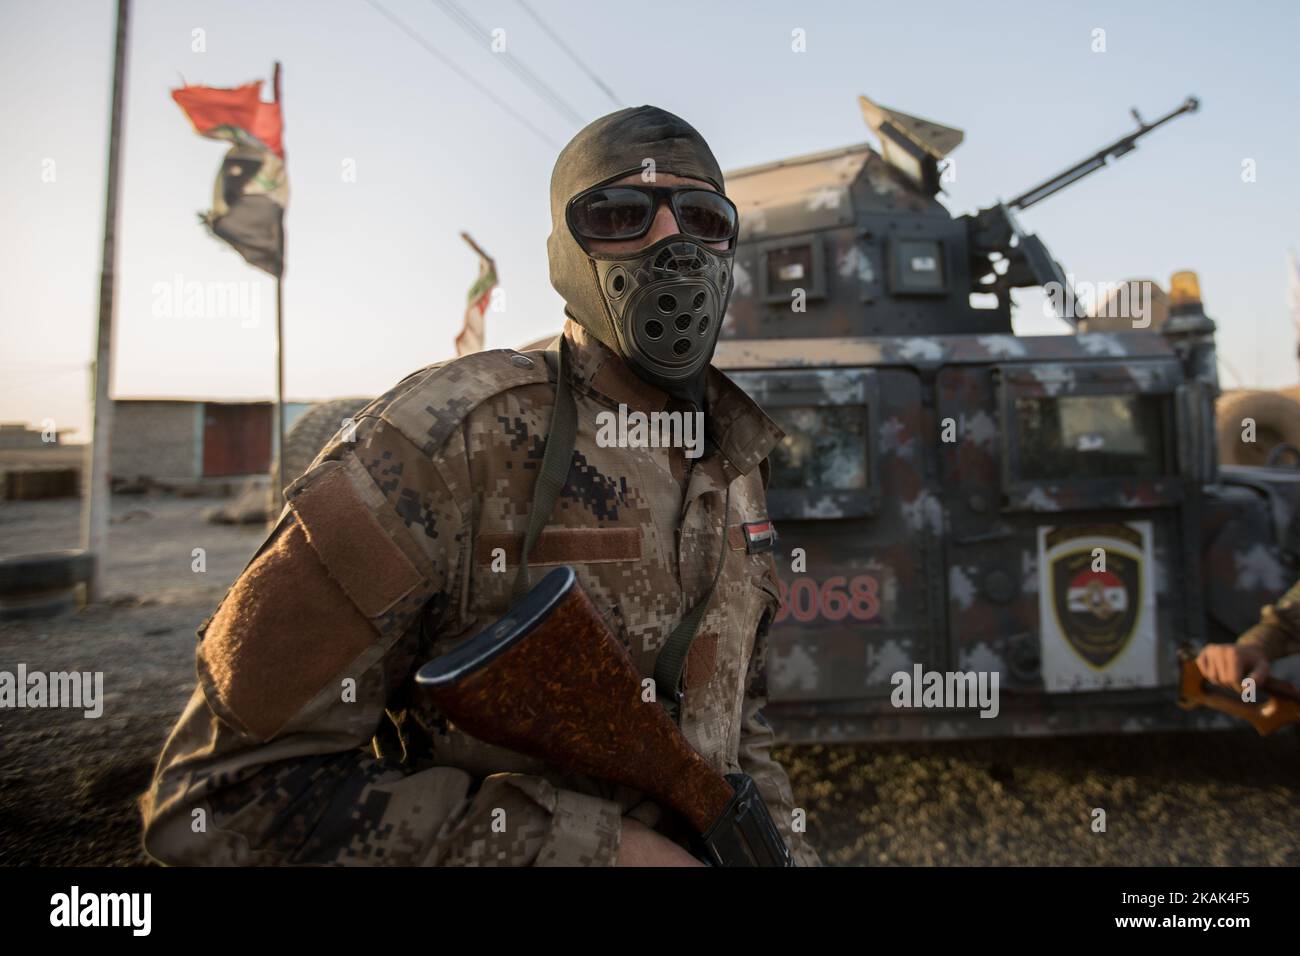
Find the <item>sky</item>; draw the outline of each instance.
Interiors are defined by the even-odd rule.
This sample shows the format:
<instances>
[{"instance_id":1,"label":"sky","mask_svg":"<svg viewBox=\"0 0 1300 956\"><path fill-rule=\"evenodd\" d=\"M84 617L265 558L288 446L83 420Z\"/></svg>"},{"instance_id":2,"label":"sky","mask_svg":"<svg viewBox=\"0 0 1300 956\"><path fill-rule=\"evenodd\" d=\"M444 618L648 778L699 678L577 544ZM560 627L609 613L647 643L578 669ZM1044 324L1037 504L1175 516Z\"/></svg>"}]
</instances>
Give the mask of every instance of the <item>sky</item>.
<instances>
[{"instance_id":1,"label":"sky","mask_svg":"<svg viewBox=\"0 0 1300 956\"><path fill-rule=\"evenodd\" d=\"M1278 386L1297 382L1296 335L1287 310L1287 249L1300 247L1297 32L1300 4L1164 2L725 2L526 1L615 95L614 102L514 0L456 1L518 61L543 78L585 122L625 105L655 104L683 116L705 135L725 170L867 141L856 95L966 131L944 202L957 216L1018 193L1132 129L1131 106L1151 120L1196 94L1202 109L1151 134L1133 154L1020 216L1077 280L1097 283L1197 269L1207 313L1218 322L1223 385ZM224 87L268 77L280 59L289 183L285 300L286 393L291 400L376 395L422 365L451 356L478 259L458 236L465 229L497 259L506 310L488 315L487 348L517 346L559 329L562 304L548 283L549 177L557 150L580 128L432 0L137 0L133 5L125 118L113 394L118 397L267 398L274 387L274 283L201 228L195 213L207 209L225 145L197 136L168 94L183 82ZM0 421L44 422L86 433L99 281L114 16L111 0L0 0L0 129ZM240 307L190 315L168 290L190 283L239 283ZM1044 315L1040 292L1017 291L1016 331L1059 335L1066 326ZM379 4L477 82L470 84L376 9ZM805 51L792 50L794 30L804 30Z\"/></svg>"}]
</instances>

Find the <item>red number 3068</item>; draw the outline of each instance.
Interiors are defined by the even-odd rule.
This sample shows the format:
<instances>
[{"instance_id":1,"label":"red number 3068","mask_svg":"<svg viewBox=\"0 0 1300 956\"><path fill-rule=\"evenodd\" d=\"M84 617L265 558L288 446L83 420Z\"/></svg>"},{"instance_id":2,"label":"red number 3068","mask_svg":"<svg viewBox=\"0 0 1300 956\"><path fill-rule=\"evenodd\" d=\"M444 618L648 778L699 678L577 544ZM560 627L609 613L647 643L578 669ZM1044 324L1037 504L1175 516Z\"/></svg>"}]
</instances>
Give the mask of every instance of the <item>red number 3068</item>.
<instances>
[{"instance_id":1,"label":"red number 3068","mask_svg":"<svg viewBox=\"0 0 1300 956\"><path fill-rule=\"evenodd\" d=\"M778 581L781 604L774 622L778 623L790 617L799 622L809 622L819 617L834 622L850 618L862 621L873 620L879 613L878 581L872 574L860 574L850 580L842 576L834 576L820 583L810 576L796 576L788 587L784 581Z\"/></svg>"}]
</instances>

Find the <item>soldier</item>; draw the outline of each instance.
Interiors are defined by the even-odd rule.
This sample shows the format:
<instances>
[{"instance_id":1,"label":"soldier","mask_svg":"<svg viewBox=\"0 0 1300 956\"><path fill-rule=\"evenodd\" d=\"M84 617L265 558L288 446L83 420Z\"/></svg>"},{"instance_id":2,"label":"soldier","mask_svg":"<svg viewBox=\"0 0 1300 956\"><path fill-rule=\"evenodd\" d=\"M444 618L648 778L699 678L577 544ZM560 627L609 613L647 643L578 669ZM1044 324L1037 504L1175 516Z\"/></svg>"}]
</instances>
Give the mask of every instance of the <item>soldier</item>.
<instances>
[{"instance_id":1,"label":"soldier","mask_svg":"<svg viewBox=\"0 0 1300 956\"><path fill-rule=\"evenodd\" d=\"M1215 683L1238 691L1245 676L1254 678L1257 685L1269 676L1269 666L1272 661L1300 652L1300 581L1297 581L1277 602L1262 609L1260 621L1232 644L1209 644L1198 654L1197 663L1203 677Z\"/></svg>"},{"instance_id":2,"label":"soldier","mask_svg":"<svg viewBox=\"0 0 1300 956\"><path fill-rule=\"evenodd\" d=\"M464 734L414 693L414 670L498 618L509 606L556 395L556 371L543 351L492 350L418 371L358 414L354 433L340 432L289 489L280 522L198 634L196 690L162 752L144 808L146 850L157 860L175 864L693 865L675 817L624 787L572 776ZM799 864L819 862L792 822L792 795L787 775L770 754L773 733L764 718L766 631L780 604L766 516L767 453L783 434L740 389L709 364L730 290L738 218L711 150L691 125L649 106L619 111L589 125L559 154L551 182L550 278L566 304L560 366L576 408L577 432L566 484L529 559L532 567L569 563L642 674L654 675L687 739L717 771L751 775ZM596 421L620 412L705 414L703 447L609 447ZM660 650L695 605L705 608L687 655L666 669Z\"/></svg>"}]
</instances>

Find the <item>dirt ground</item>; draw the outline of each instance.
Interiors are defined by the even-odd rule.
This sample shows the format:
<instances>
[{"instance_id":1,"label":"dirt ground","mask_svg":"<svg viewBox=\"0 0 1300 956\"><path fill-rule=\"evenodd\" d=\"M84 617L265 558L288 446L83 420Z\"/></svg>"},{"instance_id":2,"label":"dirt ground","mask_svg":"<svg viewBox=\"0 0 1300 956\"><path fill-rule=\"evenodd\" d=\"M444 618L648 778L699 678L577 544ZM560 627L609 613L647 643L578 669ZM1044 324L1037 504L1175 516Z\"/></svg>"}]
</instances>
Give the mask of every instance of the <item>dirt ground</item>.
<instances>
[{"instance_id":1,"label":"dirt ground","mask_svg":"<svg viewBox=\"0 0 1300 956\"><path fill-rule=\"evenodd\" d=\"M785 748L778 753L790 771L797 806L808 809L808 834L826 862L837 865L1300 865L1300 738L1292 727L1266 740L1244 727L1238 732ZM0 623L0 669L104 671L104 716L93 720L69 710L0 710L0 864L127 865L147 863L140 849L136 799L147 785L156 755L193 686L194 630L212 609L263 538L261 528L208 525L201 514L219 500L119 496L114 500L106 602L59 619ZM0 556L77 546L77 502L0 502ZM1092 832L1093 809L1106 810L1106 832ZM206 571L194 571L194 548L204 548Z\"/></svg>"}]
</instances>

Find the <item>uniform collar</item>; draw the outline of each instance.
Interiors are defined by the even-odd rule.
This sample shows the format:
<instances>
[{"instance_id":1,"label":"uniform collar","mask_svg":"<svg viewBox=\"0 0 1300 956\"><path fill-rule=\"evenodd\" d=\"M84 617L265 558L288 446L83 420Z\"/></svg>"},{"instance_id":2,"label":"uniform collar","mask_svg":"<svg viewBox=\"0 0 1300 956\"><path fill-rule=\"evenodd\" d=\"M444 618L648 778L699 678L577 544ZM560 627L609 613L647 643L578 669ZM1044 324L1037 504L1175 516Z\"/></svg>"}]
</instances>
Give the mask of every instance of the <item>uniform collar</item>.
<instances>
[{"instance_id":1,"label":"uniform collar","mask_svg":"<svg viewBox=\"0 0 1300 956\"><path fill-rule=\"evenodd\" d=\"M723 457L725 467L736 475L747 474L764 459L785 434L744 391L711 364L704 379L707 406L706 425L707 433ZM613 408L624 403L630 411L654 412L667 410L670 402L679 404L664 391L640 378L621 358L571 318L567 318L563 333L568 342L566 366L572 383L596 401Z\"/></svg>"}]
</instances>

